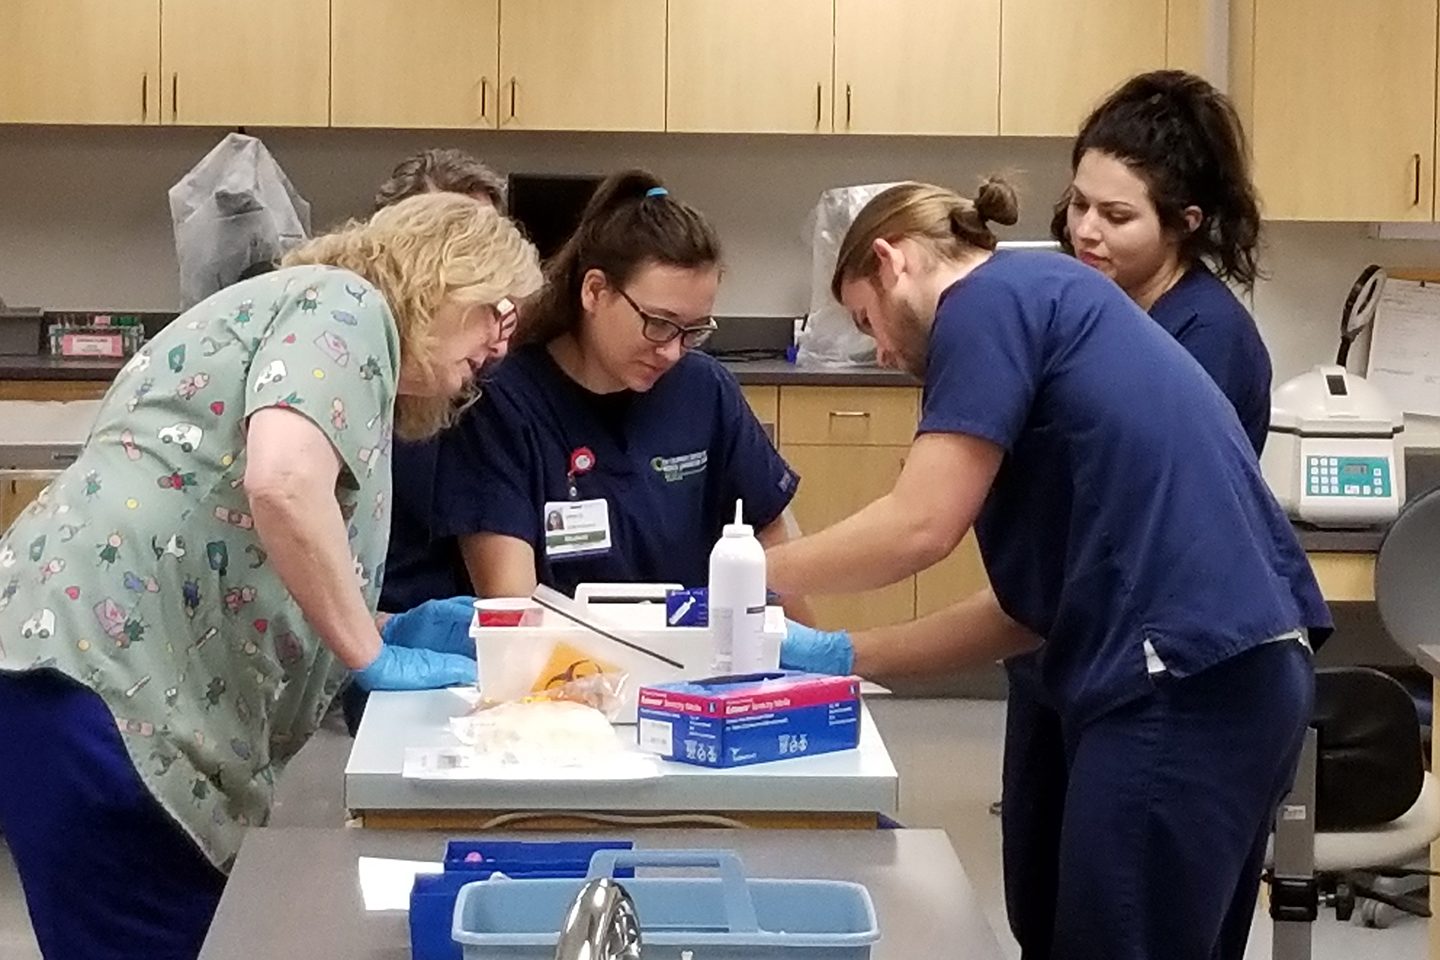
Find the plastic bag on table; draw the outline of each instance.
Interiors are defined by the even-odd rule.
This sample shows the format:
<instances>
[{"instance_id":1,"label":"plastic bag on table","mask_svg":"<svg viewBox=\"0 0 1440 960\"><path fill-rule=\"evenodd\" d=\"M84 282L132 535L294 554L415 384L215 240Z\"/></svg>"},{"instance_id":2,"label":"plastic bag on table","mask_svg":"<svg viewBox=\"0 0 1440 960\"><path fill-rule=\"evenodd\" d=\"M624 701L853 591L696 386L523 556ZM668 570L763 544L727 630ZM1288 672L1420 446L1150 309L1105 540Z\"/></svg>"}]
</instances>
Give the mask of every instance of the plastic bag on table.
<instances>
[{"instance_id":1,"label":"plastic bag on table","mask_svg":"<svg viewBox=\"0 0 1440 960\"><path fill-rule=\"evenodd\" d=\"M570 663L562 672L538 681L530 694L518 699L502 700L484 699L468 714L452 718L451 729L459 741L475 750L481 760L504 767L556 768L603 767L622 762L632 751L611 726L619 711L628 675L622 672L602 672L601 666L588 659Z\"/></svg>"},{"instance_id":2,"label":"plastic bag on table","mask_svg":"<svg viewBox=\"0 0 1440 960\"><path fill-rule=\"evenodd\" d=\"M812 250L812 271L810 308L803 328L796 338L799 363L838 366L874 365L875 361L875 344L873 339L856 328L848 312L833 299L830 286L840 247L847 231L860 211L872 198L895 184L883 183L840 187L824 191L806 221L803 233Z\"/></svg>"}]
</instances>

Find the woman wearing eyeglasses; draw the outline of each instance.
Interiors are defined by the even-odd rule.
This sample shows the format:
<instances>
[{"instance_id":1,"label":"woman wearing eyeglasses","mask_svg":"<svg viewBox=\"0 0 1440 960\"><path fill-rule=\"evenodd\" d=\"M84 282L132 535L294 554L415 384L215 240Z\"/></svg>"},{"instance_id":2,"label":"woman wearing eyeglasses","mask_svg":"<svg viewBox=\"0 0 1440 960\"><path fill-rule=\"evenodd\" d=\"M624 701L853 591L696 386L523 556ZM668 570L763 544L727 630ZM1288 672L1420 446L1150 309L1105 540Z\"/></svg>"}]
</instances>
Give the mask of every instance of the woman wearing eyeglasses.
<instances>
[{"instance_id":1,"label":"woman wearing eyeglasses","mask_svg":"<svg viewBox=\"0 0 1440 960\"><path fill-rule=\"evenodd\" d=\"M539 582L569 592L584 582L673 582L700 587L708 580L708 556L738 498L766 545L786 540L785 513L799 482L750 411L734 378L714 359L696 351L716 330L712 314L721 275L720 244L705 216L671 196L656 178L641 170L612 175L596 190L573 237L547 265L545 292L524 307L516 348L486 385L484 396L443 439L436 491L439 534L456 536L478 596L527 596Z\"/></svg>"}]
</instances>

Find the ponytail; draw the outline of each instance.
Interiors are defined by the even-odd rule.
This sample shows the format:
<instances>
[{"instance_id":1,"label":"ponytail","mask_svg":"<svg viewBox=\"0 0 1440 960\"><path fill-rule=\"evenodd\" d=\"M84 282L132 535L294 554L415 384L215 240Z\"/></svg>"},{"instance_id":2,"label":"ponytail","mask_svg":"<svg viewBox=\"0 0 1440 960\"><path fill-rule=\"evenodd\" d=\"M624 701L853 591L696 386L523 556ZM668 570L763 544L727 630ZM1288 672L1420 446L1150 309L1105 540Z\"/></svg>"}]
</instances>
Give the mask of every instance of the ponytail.
<instances>
[{"instance_id":1,"label":"ponytail","mask_svg":"<svg viewBox=\"0 0 1440 960\"><path fill-rule=\"evenodd\" d=\"M585 208L575 232L545 266L546 287L539 297L524 308L524 317L516 336L517 343L547 343L578 328L582 320L581 284L591 270L601 271L612 285L625 286L640 268L651 263L687 268L702 268L720 263L719 239L705 217L687 204L674 199L659 179L645 170L631 169L611 175L598 186Z\"/></svg>"},{"instance_id":2,"label":"ponytail","mask_svg":"<svg viewBox=\"0 0 1440 960\"><path fill-rule=\"evenodd\" d=\"M985 179L973 201L944 188L922 183L904 183L890 188L873 198L861 211L842 242L831 284L832 293L838 301L842 286L851 280L873 276L878 266L874 253L874 241L907 238L920 242L938 256L955 261L978 251L994 251L998 241L988 223L1012 225L1018 221L1018 202L1013 186L997 176Z\"/></svg>"}]
</instances>

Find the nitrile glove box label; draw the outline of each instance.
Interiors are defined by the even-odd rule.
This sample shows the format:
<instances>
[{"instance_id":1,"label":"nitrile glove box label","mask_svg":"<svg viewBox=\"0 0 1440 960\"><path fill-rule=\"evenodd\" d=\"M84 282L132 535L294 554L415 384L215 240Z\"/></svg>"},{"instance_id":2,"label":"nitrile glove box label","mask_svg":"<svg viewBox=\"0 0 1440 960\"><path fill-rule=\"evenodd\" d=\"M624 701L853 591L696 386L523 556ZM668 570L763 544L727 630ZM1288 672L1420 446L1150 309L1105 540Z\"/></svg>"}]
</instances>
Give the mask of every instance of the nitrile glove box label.
<instances>
[{"instance_id":1,"label":"nitrile glove box label","mask_svg":"<svg viewBox=\"0 0 1440 960\"><path fill-rule=\"evenodd\" d=\"M733 767L856 748L860 732L859 679L792 672L779 672L642 687L639 692L638 741L641 749L674 761L718 768Z\"/></svg>"}]
</instances>

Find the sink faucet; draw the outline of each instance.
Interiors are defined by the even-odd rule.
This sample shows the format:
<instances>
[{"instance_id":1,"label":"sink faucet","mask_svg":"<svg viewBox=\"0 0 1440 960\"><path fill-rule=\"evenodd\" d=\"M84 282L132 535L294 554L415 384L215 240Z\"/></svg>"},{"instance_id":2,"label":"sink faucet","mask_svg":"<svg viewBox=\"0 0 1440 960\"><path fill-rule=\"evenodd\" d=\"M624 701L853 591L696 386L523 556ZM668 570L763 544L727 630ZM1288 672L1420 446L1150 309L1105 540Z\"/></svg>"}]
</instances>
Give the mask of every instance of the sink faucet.
<instances>
[{"instance_id":1,"label":"sink faucet","mask_svg":"<svg viewBox=\"0 0 1440 960\"><path fill-rule=\"evenodd\" d=\"M589 881L583 885L565 916L554 960L641 960L640 926L633 901L623 886L611 879L603 878Z\"/></svg>"}]
</instances>

